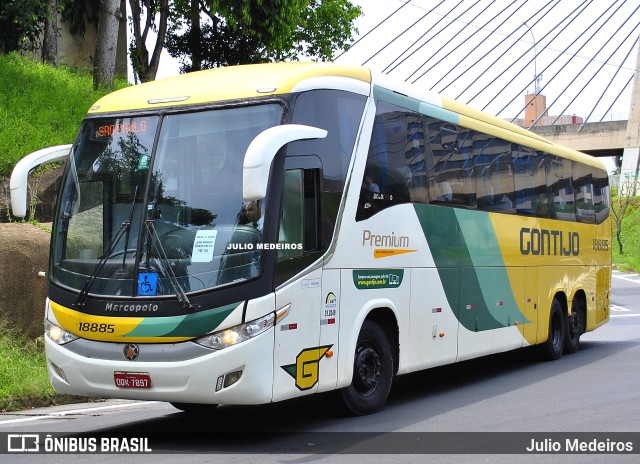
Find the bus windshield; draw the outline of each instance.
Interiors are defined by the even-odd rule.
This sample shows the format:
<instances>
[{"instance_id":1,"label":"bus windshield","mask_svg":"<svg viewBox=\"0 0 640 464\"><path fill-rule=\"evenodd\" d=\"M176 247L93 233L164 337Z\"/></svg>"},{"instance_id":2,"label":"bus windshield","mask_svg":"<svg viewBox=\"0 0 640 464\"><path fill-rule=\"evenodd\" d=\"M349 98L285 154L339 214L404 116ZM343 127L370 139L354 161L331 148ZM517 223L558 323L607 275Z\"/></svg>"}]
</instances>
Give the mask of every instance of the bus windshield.
<instances>
[{"instance_id":1,"label":"bus windshield","mask_svg":"<svg viewBox=\"0 0 640 464\"><path fill-rule=\"evenodd\" d=\"M156 116L93 118L85 120L75 144L62 188L57 216L54 225L51 275L57 283L82 293L109 296L143 296L182 295L256 277L260 271L261 253L255 245L262 241L262 213L265 201L242 202L242 168L245 151L254 137L264 130L282 122L282 106L271 103L259 105Z\"/></svg>"}]
</instances>

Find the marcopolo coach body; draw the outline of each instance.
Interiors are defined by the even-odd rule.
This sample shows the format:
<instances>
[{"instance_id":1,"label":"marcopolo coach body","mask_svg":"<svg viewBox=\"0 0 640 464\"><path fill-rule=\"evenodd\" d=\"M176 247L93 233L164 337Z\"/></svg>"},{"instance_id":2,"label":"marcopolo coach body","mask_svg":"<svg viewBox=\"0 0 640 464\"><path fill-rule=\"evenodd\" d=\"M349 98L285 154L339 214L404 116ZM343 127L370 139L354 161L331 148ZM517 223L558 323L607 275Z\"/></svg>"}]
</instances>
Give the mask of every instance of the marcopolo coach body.
<instances>
[{"instance_id":1,"label":"marcopolo coach body","mask_svg":"<svg viewBox=\"0 0 640 464\"><path fill-rule=\"evenodd\" d=\"M610 227L607 176L599 162L499 120L446 99L374 77L364 68L325 64L297 63L232 67L194 73L120 90L99 100L88 113L72 146L56 147L27 156L16 168L11 181L15 215L25 200L26 175L33 166L65 157L67 162L52 232L48 298L45 317L47 360L51 380L57 391L78 395L164 400L184 410L198 410L203 405L264 403L335 389L350 412L362 414L376 411L385 403L394 375L533 344L548 358L577 350L579 335L607 322L610 275Z\"/></svg>"}]
</instances>

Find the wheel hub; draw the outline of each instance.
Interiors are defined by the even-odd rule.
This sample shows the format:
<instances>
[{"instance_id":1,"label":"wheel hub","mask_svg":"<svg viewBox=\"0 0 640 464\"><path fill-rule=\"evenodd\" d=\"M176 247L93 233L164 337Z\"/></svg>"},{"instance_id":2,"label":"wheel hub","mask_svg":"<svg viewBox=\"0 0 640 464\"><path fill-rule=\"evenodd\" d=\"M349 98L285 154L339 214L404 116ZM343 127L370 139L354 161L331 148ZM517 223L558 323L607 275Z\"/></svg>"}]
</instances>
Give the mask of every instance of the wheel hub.
<instances>
[{"instance_id":1,"label":"wheel hub","mask_svg":"<svg viewBox=\"0 0 640 464\"><path fill-rule=\"evenodd\" d=\"M381 374L382 363L378 354L372 347L363 347L357 351L355 361L355 370L356 374L354 377L356 388L360 391L370 391L376 388L379 381Z\"/></svg>"}]
</instances>

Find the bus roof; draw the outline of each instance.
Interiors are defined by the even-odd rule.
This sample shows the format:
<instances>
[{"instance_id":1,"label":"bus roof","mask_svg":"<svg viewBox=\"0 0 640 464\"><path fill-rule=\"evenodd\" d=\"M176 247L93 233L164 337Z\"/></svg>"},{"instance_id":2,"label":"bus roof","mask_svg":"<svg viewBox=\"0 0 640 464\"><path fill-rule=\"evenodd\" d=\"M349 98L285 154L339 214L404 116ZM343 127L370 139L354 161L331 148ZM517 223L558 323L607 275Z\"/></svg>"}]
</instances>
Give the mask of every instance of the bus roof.
<instances>
[{"instance_id":1,"label":"bus roof","mask_svg":"<svg viewBox=\"0 0 640 464\"><path fill-rule=\"evenodd\" d=\"M234 66L198 71L125 88L104 96L91 107L89 114L109 113L171 106L175 107L221 101L251 98L261 96L290 93L297 84L309 78L326 76L352 78L367 84L371 82L370 70L362 67L337 65L329 63L276 63Z\"/></svg>"},{"instance_id":2,"label":"bus roof","mask_svg":"<svg viewBox=\"0 0 640 464\"><path fill-rule=\"evenodd\" d=\"M91 115L168 107L186 106L288 93L312 87L299 84L314 78L343 78L342 83L348 80L362 84L360 88L379 85L406 98L428 103L456 115L461 125L479 130L539 149L546 150L567 158L604 169L604 165L596 158L551 142L543 137L499 118L437 94L423 91L418 86L395 82L384 75L373 74L366 67L314 62L295 62L291 63L270 63L224 67L189 73L125 88L104 96L91 107L87 114ZM319 85L327 85L326 80Z\"/></svg>"}]
</instances>

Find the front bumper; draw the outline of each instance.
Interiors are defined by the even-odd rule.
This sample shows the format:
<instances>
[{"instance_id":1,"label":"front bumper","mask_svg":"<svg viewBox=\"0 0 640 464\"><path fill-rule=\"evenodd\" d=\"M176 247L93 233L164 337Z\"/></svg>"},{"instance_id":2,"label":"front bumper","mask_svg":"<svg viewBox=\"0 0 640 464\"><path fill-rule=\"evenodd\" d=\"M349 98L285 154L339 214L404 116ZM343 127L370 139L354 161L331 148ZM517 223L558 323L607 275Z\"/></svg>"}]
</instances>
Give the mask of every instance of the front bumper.
<instances>
[{"instance_id":1,"label":"front bumper","mask_svg":"<svg viewBox=\"0 0 640 464\"><path fill-rule=\"evenodd\" d=\"M110 355L102 358L90 357L73 351L73 343L58 345L45 336L49 378L55 390L61 393L84 396L194 403L225 404L262 404L272 401L274 333L272 328L254 338L225 349L189 359L165 361L127 361L122 354L124 343L101 344L101 349L111 351ZM138 389L116 387L113 372L148 373L151 379L151 388ZM243 371L237 382L227 387L221 387L220 377L235 371ZM142 355L147 347L155 351L162 350L162 345L137 344ZM167 345L167 359L171 359L170 352L172 345ZM93 343L82 339L83 343Z\"/></svg>"}]
</instances>

